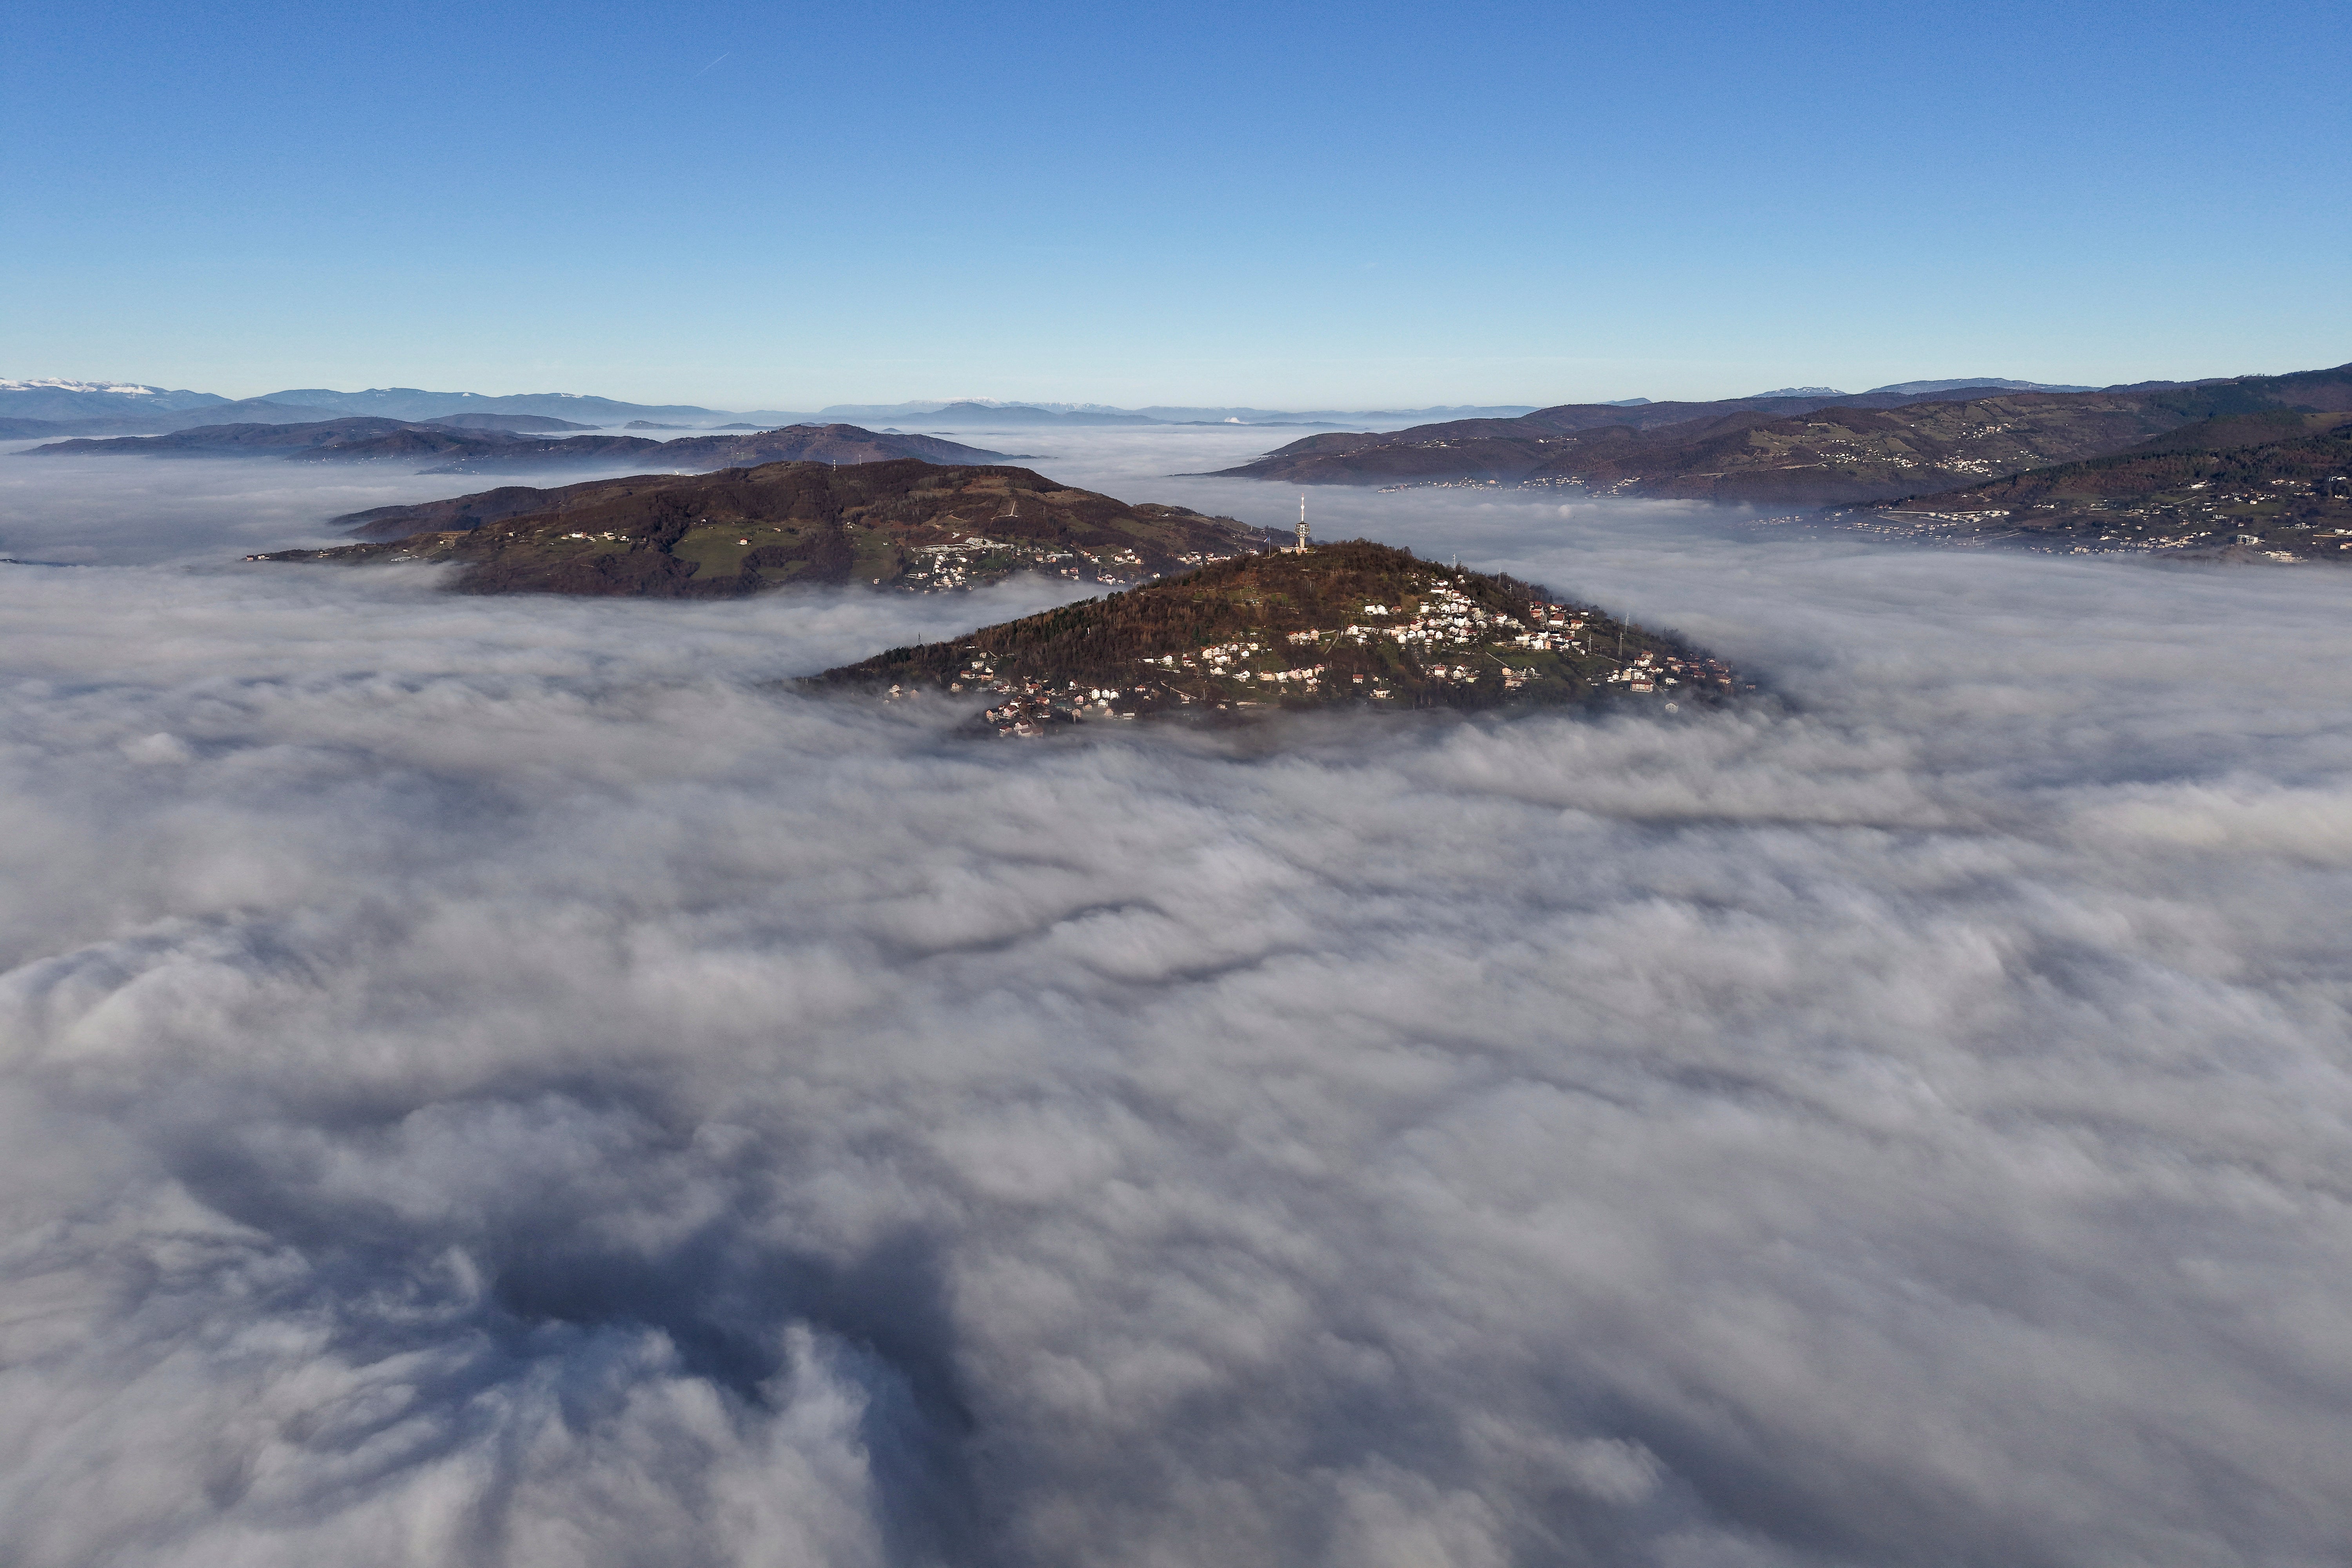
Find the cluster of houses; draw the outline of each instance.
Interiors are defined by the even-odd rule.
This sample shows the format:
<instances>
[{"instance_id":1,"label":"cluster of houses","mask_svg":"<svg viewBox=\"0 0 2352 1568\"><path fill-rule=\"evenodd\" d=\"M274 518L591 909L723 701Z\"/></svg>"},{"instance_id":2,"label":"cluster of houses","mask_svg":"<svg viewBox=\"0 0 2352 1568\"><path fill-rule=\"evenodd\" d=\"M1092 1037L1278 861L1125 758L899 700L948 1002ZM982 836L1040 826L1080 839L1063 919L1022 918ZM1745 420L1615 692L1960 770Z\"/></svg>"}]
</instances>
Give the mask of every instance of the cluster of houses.
<instances>
[{"instance_id":1,"label":"cluster of houses","mask_svg":"<svg viewBox=\"0 0 2352 1568\"><path fill-rule=\"evenodd\" d=\"M1644 651L1604 679L1607 683L1622 683L1632 691L1638 694L1685 687L1730 690L1735 682L1731 668L1716 659L1692 660Z\"/></svg>"},{"instance_id":2,"label":"cluster of houses","mask_svg":"<svg viewBox=\"0 0 2352 1568\"><path fill-rule=\"evenodd\" d=\"M992 701L975 722L1003 737L1040 736L1051 727L1103 719L1131 719L1160 705L1253 708L1296 697L1354 695L1371 701L1393 700L1411 681L1394 682L1376 670L1337 670L1318 654L1387 641L1406 656L1405 666L1421 681L1465 686L1499 679L1507 693L1562 672L1548 659L1513 655L1594 655L1589 614L1565 605L1532 601L1511 611L1490 607L1441 577L1397 605L1365 603L1347 626L1237 637L1197 648L1135 657L1130 676L1055 680L1002 676L994 655L975 651L948 684L950 694L985 693ZM1609 689L1639 693L1731 689L1733 672L1718 661L1657 650L1639 650L1603 679ZM891 698L913 697L914 689L893 687Z\"/></svg>"},{"instance_id":3,"label":"cluster of houses","mask_svg":"<svg viewBox=\"0 0 2352 1568\"><path fill-rule=\"evenodd\" d=\"M916 561L899 579L901 585L916 591L942 591L988 584L1022 569L1076 573L1076 567L1065 568L1061 563L1074 560L1076 552L1050 550L1032 544L995 541L971 534L953 543L913 547Z\"/></svg>"},{"instance_id":4,"label":"cluster of houses","mask_svg":"<svg viewBox=\"0 0 2352 1568\"><path fill-rule=\"evenodd\" d=\"M1285 656L1349 643L1360 647L1382 638L1412 654L1421 677L1439 682L1474 682L1497 673L1490 665L1458 657L1473 649L1494 657L1507 691L1522 687L1540 674L1537 665L1515 666L1504 655L1507 648L1536 653L1586 653L1587 619L1570 605L1532 603L1522 616L1489 608L1449 582L1438 581L1419 595L1418 609L1366 602L1359 613L1362 618L1335 629L1313 628L1284 634ZM1255 639L1241 639L1199 649L1196 653L1150 656L1140 662L1155 670L1218 676L1276 689L1319 692L1331 675L1326 663L1260 669L1268 646ZM1393 695L1381 677L1352 673L1347 682L1370 699L1388 699Z\"/></svg>"},{"instance_id":5,"label":"cluster of houses","mask_svg":"<svg viewBox=\"0 0 2352 1568\"><path fill-rule=\"evenodd\" d=\"M1135 711L1116 710L1111 703L1121 694L1111 689L1084 689L1074 683L1066 690L1055 692L1033 682L1031 689L983 711L979 721L1003 738L1023 738L1042 734L1051 725L1077 723L1088 719L1135 719Z\"/></svg>"},{"instance_id":6,"label":"cluster of houses","mask_svg":"<svg viewBox=\"0 0 2352 1568\"><path fill-rule=\"evenodd\" d=\"M2042 552L2072 554L2259 548L2263 557L2281 562L2305 561L2345 548L2335 524L2343 515L2335 504L2352 481L2344 475L2224 481L2208 479L2149 495L2071 497L2007 507L1937 510L1923 507L1857 508L1843 511L1838 521L1861 531L1907 538L2019 545Z\"/></svg>"},{"instance_id":7,"label":"cluster of houses","mask_svg":"<svg viewBox=\"0 0 2352 1568\"><path fill-rule=\"evenodd\" d=\"M993 656L976 651L949 687L950 693L986 692L1004 700L982 711L977 721L1003 737L1026 737L1043 734L1048 727L1097 718L1134 719L1131 700L1123 711L1113 706L1130 695L1116 688L1089 686L1072 679L1059 687L1035 679L1015 681L999 678ZM885 700L910 699L918 695L917 689L894 683ZM1146 689L1137 687L1132 696L1143 696Z\"/></svg>"},{"instance_id":8,"label":"cluster of houses","mask_svg":"<svg viewBox=\"0 0 2352 1568\"><path fill-rule=\"evenodd\" d=\"M1140 553L1130 547L1093 552L1078 547L1055 548L1033 542L996 541L977 534L953 542L912 547L915 562L897 581L897 585L913 592L937 592L986 585L1024 570L1113 585L1131 584L1150 576ZM1186 556L1186 562L1223 558Z\"/></svg>"},{"instance_id":9,"label":"cluster of houses","mask_svg":"<svg viewBox=\"0 0 2352 1568\"><path fill-rule=\"evenodd\" d=\"M1386 637L1408 647L1438 647L1472 645L1507 635L1511 646L1537 652L1586 652L1578 637L1588 623L1569 605L1545 603L1529 606L1530 622L1502 612L1490 612L1468 595L1441 583L1424 595L1421 614L1401 624L1389 619L1402 612L1382 605L1366 604L1361 613L1388 624L1349 625L1339 635L1351 637L1360 647L1373 637Z\"/></svg>"}]
</instances>

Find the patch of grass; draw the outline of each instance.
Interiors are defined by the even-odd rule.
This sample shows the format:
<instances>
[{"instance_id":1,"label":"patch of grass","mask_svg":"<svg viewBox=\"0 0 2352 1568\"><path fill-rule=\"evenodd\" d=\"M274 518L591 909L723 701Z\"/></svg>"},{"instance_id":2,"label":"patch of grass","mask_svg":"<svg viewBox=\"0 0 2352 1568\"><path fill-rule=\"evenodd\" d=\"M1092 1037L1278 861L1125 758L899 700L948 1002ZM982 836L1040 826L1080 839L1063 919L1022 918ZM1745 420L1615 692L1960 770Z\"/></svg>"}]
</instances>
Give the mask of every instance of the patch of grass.
<instances>
[{"instance_id":1,"label":"patch of grass","mask_svg":"<svg viewBox=\"0 0 2352 1568\"><path fill-rule=\"evenodd\" d=\"M669 550L674 556L696 563L700 576L735 575L742 570L744 558L758 547L793 544L798 542L799 529L775 523L730 523L698 525L689 529Z\"/></svg>"}]
</instances>

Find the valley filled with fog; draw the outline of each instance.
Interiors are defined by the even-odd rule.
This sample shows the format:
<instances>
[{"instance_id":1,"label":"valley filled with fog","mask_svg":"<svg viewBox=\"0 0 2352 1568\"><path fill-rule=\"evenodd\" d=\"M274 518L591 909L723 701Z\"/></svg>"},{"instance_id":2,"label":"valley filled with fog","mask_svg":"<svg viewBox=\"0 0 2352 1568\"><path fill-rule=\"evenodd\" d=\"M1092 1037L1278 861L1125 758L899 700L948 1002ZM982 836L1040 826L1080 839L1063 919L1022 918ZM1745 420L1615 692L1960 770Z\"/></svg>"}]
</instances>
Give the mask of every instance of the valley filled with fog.
<instances>
[{"instance_id":1,"label":"valley filled with fog","mask_svg":"<svg viewBox=\"0 0 2352 1568\"><path fill-rule=\"evenodd\" d=\"M1038 745L960 738L945 709L810 700L777 683L887 647L1044 608L1076 590L1031 580L963 598L808 592L716 605L449 595L432 569L243 564L244 553L331 542L327 516L498 483L311 463L20 458L1 447L0 1197L0 1558L16 1564L1407 1565L2322 1563L2352 1534L2347 1137L2352 816L2352 574L1917 550L1790 535L1700 508L1453 489L1313 492L1313 525L1514 574L1694 638L1770 692L1726 713L1439 722L1364 718L1223 738L1134 725ZM1297 432L1097 429L988 440L1064 482L1285 526L1297 491L1201 478Z\"/></svg>"}]
</instances>

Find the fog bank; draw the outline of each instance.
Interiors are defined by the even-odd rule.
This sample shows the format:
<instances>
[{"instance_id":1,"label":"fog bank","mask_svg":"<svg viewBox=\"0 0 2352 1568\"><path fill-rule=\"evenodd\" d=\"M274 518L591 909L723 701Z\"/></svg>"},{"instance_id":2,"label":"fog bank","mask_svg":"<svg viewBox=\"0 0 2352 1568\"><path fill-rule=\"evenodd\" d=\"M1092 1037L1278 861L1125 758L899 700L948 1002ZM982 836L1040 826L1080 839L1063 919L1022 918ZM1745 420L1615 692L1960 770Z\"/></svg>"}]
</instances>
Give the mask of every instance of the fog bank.
<instances>
[{"instance_id":1,"label":"fog bank","mask_svg":"<svg viewBox=\"0 0 2352 1568\"><path fill-rule=\"evenodd\" d=\"M179 566L265 501L290 530L327 498L272 493L175 535L130 500L78 524L139 564L0 568L0 1115L13 1156L0 1171L0 1558L45 1564L1343 1564L2325 1563L2347 1548L2347 1001L2340 915L2352 890L2352 641L2336 574L1896 552L1773 539L1689 510L1317 491L1335 527L1514 571L1684 630L1765 675L1786 701L1702 719L1320 723L1274 752L1132 729L1051 746L954 739L948 713L803 700L777 679L1047 603L1035 584L975 602L829 595L691 606L448 597L423 573ZM1045 473L1276 522L1291 492L1150 478L1167 447L1104 438Z\"/></svg>"}]
</instances>

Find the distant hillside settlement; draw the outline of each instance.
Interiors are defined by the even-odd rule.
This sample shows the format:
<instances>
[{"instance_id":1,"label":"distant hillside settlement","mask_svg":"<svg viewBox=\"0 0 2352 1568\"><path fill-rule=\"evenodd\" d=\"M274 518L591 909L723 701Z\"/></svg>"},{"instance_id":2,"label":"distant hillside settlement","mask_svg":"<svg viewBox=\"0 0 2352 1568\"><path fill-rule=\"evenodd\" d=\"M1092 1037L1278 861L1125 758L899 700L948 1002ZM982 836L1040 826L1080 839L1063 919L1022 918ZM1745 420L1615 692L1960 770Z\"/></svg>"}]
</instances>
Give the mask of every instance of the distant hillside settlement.
<instances>
[{"instance_id":1,"label":"distant hillside settlement","mask_svg":"<svg viewBox=\"0 0 2352 1568\"><path fill-rule=\"evenodd\" d=\"M465 568L454 586L472 594L534 593L688 598L737 597L790 584L853 584L920 594L971 589L1028 570L1108 587L1129 584L1268 547L1277 536L1235 521L1152 503L1131 505L1013 467L934 464L910 459L848 466L789 461L706 475L642 475L548 489L517 487L339 519L390 541L247 557L253 561L366 563L446 563Z\"/></svg>"},{"instance_id":2,"label":"distant hillside settlement","mask_svg":"<svg viewBox=\"0 0 2352 1568\"><path fill-rule=\"evenodd\" d=\"M2352 414L2283 413L2252 418L2211 421L2107 458L2032 470L1967 488L1834 514L1849 526L1884 535L1935 542L2010 546L2065 554L2147 552L2245 561L2352 563Z\"/></svg>"}]
</instances>

